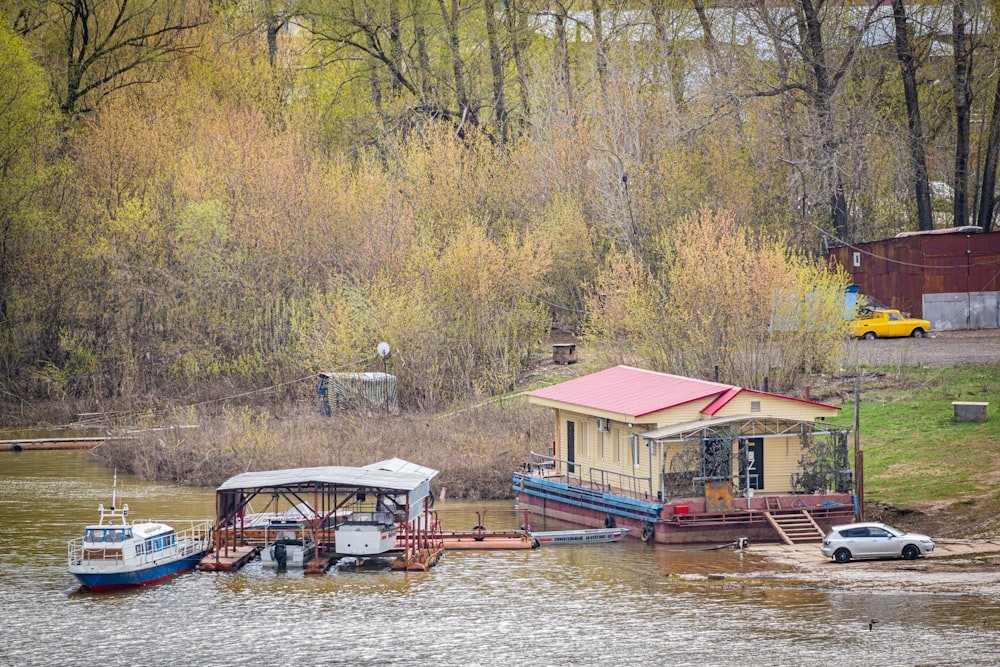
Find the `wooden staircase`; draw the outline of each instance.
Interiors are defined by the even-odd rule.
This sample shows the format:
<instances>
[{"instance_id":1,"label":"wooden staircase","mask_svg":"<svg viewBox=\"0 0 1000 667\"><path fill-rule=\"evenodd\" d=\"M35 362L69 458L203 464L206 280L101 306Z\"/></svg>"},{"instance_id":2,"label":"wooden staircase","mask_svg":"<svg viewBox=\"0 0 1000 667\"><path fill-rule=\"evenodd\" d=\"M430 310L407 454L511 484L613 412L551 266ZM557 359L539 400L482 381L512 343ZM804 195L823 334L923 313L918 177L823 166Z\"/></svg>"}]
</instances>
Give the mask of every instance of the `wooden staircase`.
<instances>
[{"instance_id":1,"label":"wooden staircase","mask_svg":"<svg viewBox=\"0 0 1000 667\"><path fill-rule=\"evenodd\" d=\"M774 510L770 508L763 513L767 520L776 531L785 543L791 545L803 543L809 543L822 541L824 533L807 509L791 510Z\"/></svg>"}]
</instances>

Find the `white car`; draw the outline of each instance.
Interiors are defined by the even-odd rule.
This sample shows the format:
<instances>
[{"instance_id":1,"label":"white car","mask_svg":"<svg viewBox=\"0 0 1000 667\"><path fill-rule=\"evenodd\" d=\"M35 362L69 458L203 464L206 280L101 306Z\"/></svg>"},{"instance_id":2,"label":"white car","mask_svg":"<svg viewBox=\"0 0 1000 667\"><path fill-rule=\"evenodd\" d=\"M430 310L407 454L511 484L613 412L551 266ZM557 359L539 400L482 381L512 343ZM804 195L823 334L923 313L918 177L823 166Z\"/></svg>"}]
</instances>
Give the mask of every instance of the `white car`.
<instances>
[{"instance_id":1,"label":"white car","mask_svg":"<svg viewBox=\"0 0 1000 667\"><path fill-rule=\"evenodd\" d=\"M879 522L866 522L836 526L824 537L821 551L823 555L840 563L845 563L853 559L876 558L902 558L910 560L932 553L935 544L930 537L921 534L909 533Z\"/></svg>"}]
</instances>

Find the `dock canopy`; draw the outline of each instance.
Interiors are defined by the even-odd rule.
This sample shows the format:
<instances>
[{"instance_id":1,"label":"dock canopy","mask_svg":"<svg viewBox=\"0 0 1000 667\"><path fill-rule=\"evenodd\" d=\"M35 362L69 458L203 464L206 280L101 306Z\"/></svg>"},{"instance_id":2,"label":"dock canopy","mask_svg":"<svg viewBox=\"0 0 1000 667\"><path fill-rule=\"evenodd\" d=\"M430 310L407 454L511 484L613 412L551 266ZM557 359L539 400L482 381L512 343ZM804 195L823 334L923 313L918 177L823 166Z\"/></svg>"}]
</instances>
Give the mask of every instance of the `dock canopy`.
<instances>
[{"instance_id":1,"label":"dock canopy","mask_svg":"<svg viewBox=\"0 0 1000 667\"><path fill-rule=\"evenodd\" d=\"M430 480L437 475L438 471L398 459L390 459L362 467L329 466L250 472L239 474L227 480L217 488L217 493L243 491L268 491L303 492L325 487L343 491L358 490L406 496L405 502L398 503L409 505L411 512L422 512L424 499L430 495Z\"/></svg>"}]
</instances>

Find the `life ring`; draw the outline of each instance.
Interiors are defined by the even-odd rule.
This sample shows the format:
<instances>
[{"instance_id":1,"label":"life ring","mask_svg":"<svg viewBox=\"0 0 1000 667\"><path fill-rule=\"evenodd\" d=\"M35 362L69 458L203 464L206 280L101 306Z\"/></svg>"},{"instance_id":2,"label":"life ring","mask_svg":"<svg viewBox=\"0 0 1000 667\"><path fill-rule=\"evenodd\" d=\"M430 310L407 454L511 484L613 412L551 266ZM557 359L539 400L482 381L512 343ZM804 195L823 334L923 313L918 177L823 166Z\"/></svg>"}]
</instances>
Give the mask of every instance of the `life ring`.
<instances>
[{"instance_id":1,"label":"life ring","mask_svg":"<svg viewBox=\"0 0 1000 667\"><path fill-rule=\"evenodd\" d=\"M647 522L643 527L641 533L641 537L642 541L647 543L650 542L653 537L655 532L652 524Z\"/></svg>"}]
</instances>

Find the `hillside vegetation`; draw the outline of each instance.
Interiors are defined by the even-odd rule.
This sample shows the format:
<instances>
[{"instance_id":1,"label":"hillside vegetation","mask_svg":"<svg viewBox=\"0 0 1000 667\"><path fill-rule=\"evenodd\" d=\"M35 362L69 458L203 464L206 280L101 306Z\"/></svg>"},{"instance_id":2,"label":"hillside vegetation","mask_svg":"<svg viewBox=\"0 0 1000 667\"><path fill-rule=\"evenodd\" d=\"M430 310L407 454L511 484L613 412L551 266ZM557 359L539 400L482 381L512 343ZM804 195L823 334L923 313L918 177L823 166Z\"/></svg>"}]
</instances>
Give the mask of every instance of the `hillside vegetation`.
<instances>
[{"instance_id":1,"label":"hillside vegetation","mask_svg":"<svg viewBox=\"0 0 1000 667\"><path fill-rule=\"evenodd\" d=\"M387 370L398 377L400 404L409 412L436 411L512 391L531 373L530 356L553 325L588 338L609 360L708 378L779 389L834 365L843 315L836 303L846 278L827 269L823 246L930 227L927 179L954 184L952 199L932 202L939 215L992 227L994 160L1000 127L989 124L998 77L995 15L973 4L965 15L945 5L899 8L893 24L911 27L898 52L868 46L893 20L890 5L851 6L802 2L779 8L760 2L744 8L665 2L438 0L368 1L12 0L0 11L0 384L3 422L70 421L77 412L135 414L196 404L218 417L243 405L308 400L317 371ZM952 56L930 58L936 33L966 35ZM381 340L393 347L385 364L373 353ZM970 166L971 146L981 147L983 163Z\"/></svg>"}]
</instances>

